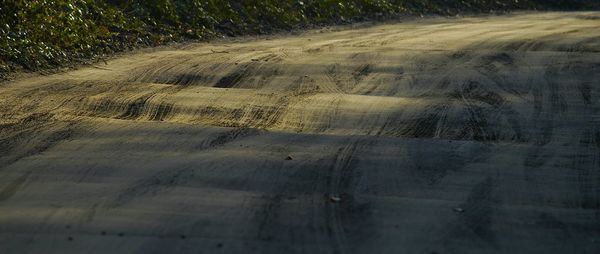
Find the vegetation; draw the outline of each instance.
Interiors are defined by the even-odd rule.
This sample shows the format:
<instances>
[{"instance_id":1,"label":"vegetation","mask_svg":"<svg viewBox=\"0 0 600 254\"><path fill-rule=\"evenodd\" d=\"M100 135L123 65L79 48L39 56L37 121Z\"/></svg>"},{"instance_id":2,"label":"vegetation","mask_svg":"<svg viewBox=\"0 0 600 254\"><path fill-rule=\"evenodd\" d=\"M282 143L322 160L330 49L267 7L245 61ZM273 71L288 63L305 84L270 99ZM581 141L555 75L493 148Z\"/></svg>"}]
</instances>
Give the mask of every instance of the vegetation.
<instances>
[{"instance_id":1,"label":"vegetation","mask_svg":"<svg viewBox=\"0 0 600 254\"><path fill-rule=\"evenodd\" d=\"M600 5L593 0L559 0L555 1L533 0L314 0L0 0L0 79L7 73L16 69L36 70L92 60L107 54L143 46L155 46L170 42L191 39L206 39L221 35L260 34L319 25L370 19L383 19L402 14L454 14L460 12L479 12L502 11L518 9L553 8L567 9L596 8Z\"/></svg>"}]
</instances>

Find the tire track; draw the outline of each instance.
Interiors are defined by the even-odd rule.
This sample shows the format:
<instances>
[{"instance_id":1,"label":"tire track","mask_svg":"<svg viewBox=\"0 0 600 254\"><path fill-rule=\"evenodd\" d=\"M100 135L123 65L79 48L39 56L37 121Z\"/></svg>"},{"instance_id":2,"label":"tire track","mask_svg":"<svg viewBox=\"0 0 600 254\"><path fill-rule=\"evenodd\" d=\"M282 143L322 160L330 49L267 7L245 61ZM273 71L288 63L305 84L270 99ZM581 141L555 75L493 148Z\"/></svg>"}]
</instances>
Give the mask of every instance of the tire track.
<instances>
[{"instance_id":1,"label":"tire track","mask_svg":"<svg viewBox=\"0 0 600 254\"><path fill-rule=\"evenodd\" d=\"M368 203L359 199L356 195L355 190L360 174L356 167L358 162L356 156L365 145L363 139L358 138L347 140L348 144L339 148L335 154L321 159L314 164L302 165L298 168L294 169L295 173L285 180L279 180L275 190L271 191L261 199L261 204L255 215L257 237L264 241L283 241L291 243L301 240L294 237L298 232L311 232L310 241L327 243L328 244L312 246L315 251L338 253L349 253L352 246L362 245L355 240L364 239L369 235L368 224L370 213ZM289 228L283 219L287 218L297 209L303 210L307 220L299 229ZM338 197L341 201L335 201Z\"/></svg>"},{"instance_id":2,"label":"tire track","mask_svg":"<svg viewBox=\"0 0 600 254\"><path fill-rule=\"evenodd\" d=\"M0 126L0 173L7 182L0 189L0 204L14 196L20 190L25 187L25 185L33 174L33 170L26 170L9 167L20 161L43 153L51 149L59 144L72 138L76 135L78 127L74 124L70 123L62 123L52 120L52 114L32 114L13 124ZM9 177L12 175L17 175L17 177Z\"/></svg>"},{"instance_id":3,"label":"tire track","mask_svg":"<svg viewBox=\"0 0 600 254\"><path fill-rule=\"evenodd\" d=\"M148 177L143 178L139 180L120 191L113 200L107 202L106 207L112 209L126 205L142 197L153 196L170 191L178 186L183 185L194 177L195 166L191 165L189 166L180 166L175 169L171 168L159 171ZM193 150L196 152L218 149L231 143L239 141L246 138L261 134L258 130L245 128L235 128L218 134L214 138L203 142Z\"/></svg>"},{"instance_id":4,"label":"tire track","mask_svg":"<svg viewBox=\"0 0 600 254\"><path fill-rule=\"evenodd\" d=\"M500 200L494 192L495 180L491 177L487 177L474 186L473 186L464 202L459 207L464 211L457 215L456 220L447 225L443 241L445 248L451 252L455 252L460 249L461 242L468 239L470 242L474 242L486 247L483 248L489 251L498 250L498 236L496 236L493 229L494 219L497 210L502 204L502 200Z\"/></svg>"},{"instance_id":5,"label":"tire track","mask_svg":"<svg viewBox=\"0 0 600 254\"><path fill-rule=\"evenodd\" d=\"M329 236L332 240L334 253L339 254L348 253L347 249L348 241L345 233L342 212L349 207L351 207L353 200L353 194L349 188L352 183L353 176L355 177L353 168L350 166L353 161L353 157L356 152L359 141L351 141L349 145L339 149L337 154L335 156L334 162L330 169L327 179L328 192L327 195L331 200L338 197L346 202L351 203L341 208L341 204L334 202L330 202L327 206L327 231Z\"/></svg>"}]
</instances>

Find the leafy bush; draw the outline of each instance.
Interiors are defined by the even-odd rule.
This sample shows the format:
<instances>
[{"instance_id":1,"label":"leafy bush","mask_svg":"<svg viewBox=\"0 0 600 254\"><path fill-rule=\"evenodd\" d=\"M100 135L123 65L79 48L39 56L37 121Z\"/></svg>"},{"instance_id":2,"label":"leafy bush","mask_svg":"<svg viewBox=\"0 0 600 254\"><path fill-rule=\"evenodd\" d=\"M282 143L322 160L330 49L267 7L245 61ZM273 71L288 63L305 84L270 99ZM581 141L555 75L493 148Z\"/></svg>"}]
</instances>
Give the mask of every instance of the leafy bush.
<instances>
[{"instance_id":1,"label":"leafy bush","mask_svg":"<svg viewBox=\"0 0 600 254\"><path fill-rule=\"evenodd\" d=\"M120 48L127 39L134 39L145 32L134 32L143 30L143 23L124 17L123 13L101 1L83 0L65 0L61 1L45 0L0 0L0 47L0 56L3 62L12 62L29 69L36 69L43 66L61 64L75 58L90 58L97 52L105 52L112 48ZM132 32L131 36L126 36Z\"/></svg>"}]
</instances>

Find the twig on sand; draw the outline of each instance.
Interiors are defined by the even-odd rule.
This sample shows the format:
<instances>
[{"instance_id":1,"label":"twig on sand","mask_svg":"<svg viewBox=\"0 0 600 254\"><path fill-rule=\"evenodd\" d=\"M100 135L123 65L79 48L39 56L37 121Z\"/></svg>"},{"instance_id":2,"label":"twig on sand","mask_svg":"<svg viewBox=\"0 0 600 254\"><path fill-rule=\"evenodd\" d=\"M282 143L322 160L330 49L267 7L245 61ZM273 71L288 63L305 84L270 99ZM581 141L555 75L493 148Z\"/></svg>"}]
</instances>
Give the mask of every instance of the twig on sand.
<instances>
[{"instance_id":1,"label":"twig on sand","mask_svg":"<svg viewBox=\"0 0 600 254\"><path fill-rule=\"evenodd\" d=\"M226 54L231 52L228 51L216 51L218 50L211 49L211 52L214 53L225 53Z\"/></svg>"}]
</instances>

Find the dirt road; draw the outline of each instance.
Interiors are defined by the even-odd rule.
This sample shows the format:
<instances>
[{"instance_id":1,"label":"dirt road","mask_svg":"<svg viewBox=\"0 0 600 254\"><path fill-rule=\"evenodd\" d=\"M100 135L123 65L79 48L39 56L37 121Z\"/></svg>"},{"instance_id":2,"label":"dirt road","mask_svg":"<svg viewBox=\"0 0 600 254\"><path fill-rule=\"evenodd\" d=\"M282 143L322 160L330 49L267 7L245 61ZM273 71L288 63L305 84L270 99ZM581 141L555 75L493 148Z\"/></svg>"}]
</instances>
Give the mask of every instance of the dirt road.
<instances>
[{"instance_id":1,"label":"dirt road","mask_svg":"<svg viewBox=\"0 0 600 254\"><path fill-rule=\"evenodd\" d=\"M471 18L434 18L364 28L314 31L300 35L194 44L134 54L84 69L48 76L25 78L0 84L0 253L441 253L600 253L600 13L540 13Z\"/></svg>"}]
</instances>

